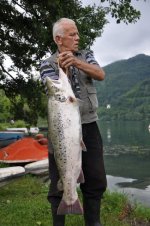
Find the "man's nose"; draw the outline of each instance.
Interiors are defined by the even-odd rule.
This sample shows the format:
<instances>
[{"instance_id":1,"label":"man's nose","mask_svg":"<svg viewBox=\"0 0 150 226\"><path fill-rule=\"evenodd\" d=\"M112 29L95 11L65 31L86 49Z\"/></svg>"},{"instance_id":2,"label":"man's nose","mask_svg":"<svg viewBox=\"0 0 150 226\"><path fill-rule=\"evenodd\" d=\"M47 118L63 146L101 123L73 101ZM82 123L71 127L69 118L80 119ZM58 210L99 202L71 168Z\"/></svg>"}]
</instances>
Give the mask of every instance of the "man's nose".
<instances>
[{"instance_id":1,"label":"man's nose","mask_svg":"<svg viewBox=\"0 0 150 226\"><path fill-rule=\"evenodd\" d=\"M75 40L79 40L80 38L78 34L76 34L75 39Z\"/></svg>"}]
</instances>

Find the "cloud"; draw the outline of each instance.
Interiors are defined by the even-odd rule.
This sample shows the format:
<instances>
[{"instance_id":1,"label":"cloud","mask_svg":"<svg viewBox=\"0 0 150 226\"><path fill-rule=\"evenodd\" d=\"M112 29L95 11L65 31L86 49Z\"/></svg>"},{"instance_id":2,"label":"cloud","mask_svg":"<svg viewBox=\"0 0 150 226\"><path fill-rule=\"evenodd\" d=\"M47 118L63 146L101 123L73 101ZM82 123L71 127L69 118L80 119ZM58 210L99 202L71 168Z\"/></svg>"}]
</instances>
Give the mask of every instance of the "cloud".
<instances>
[{"instance_id":1,"label":"cloud","mask_svg":"<svg viewBox=\"0 0 150 226\"><path fill-rule=\"evenodd\" d=\"M143 1L132 0L132 2L135 8L141 11L141 18L134 24L129 24L127 25L123 23L117 24L116 23L114 19L110 17L108 18L110 23L105 26L104 31L101 37L97 38L95 42L91 49L94 51L96 59L97 59L101 66L104 66L108 64L118 60L125 59L135 56L135 55L143 53L147 55L150 55L150 27L148 24L150 20L150 12L149 14L150 6L150 1L148 0L147 1L141 0ZM89 4L93 5L93 1L88 0L84 0L83 3L85 4ZM95 0L94 3L95 3L99 4L100 0Z\"/></svg>"}]
</instances>

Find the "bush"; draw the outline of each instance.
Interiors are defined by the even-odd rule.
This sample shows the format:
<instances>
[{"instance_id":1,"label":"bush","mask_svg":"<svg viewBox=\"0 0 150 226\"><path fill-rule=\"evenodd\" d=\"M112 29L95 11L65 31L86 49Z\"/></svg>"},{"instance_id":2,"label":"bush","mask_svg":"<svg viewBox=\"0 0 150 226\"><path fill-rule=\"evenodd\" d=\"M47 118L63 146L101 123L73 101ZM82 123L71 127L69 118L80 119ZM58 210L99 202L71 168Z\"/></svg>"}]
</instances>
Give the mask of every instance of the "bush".
<instances>
[{"instance_id":1,"label":"bush","mask_svg":"<svg viewBox=\"0 0 150 226\"><path fill-rule=\"evenodd\" d=\"M9 127L14 127L18 128L27 127L27 123L26 125L25 121L21 120L18 120L13 123L15 124L13 124Z\"/></svg>"},{"instance_id":2,"label":"bush","mask_svg":"<svg viewBox=\"0 0 150 226\"><path fill-rule=\"evenodd\" d=\"M27 127L29 126L22 120L18 120L13 123L15 124L7 123L0 123L0 130L7 130L5 129L9 127L10 128L20 128L24 127L22 128Z\"/></svg>"}]
</instances>

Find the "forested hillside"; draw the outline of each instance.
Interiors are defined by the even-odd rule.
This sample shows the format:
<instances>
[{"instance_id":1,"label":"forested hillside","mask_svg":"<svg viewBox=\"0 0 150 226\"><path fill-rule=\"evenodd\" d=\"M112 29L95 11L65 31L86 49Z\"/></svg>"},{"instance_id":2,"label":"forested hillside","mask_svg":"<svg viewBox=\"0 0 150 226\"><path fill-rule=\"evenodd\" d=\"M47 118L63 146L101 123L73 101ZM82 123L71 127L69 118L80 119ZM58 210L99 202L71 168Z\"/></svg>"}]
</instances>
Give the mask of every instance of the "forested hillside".
<instances>
[{"instance_id":1,"label":"forested hillside","mask_svg":"<svg viewBox=\"0 0 150 226\"><path fill-rule=\"evenodd\" d=\"M104 120L112 120L116 119L125 120L143 120L150 119L150 56L144 55L143 53L132 58L115 62L104 67L105 72L106 76L105 80L101 82L96 82L97 89L100 108L99 107L100 118Z\"/></svg>"}]
</instances>

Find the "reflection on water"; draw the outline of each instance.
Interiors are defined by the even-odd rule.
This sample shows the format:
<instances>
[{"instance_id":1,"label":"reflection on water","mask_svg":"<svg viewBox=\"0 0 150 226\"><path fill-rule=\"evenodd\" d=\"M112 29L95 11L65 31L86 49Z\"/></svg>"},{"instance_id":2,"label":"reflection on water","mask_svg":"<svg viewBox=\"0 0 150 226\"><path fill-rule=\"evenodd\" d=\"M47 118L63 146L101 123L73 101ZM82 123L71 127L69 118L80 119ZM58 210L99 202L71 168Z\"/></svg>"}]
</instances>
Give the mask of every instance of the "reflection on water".
<instances>
[{"instance_id":1,"label":"reflection on water","mask_svg":"<svg viewBox=\"0 0 150 226\"><path fill-rule=\"evenodd\" d=\"M107 128L107 142L110 143L111 143L111 129L109 128Z\"/></svg>"},{"instance_id":2,"label":"reflection on water","mask_svg":"<svg viewBox=\"0 0 150 226\"><path fill-rule=\"evenodd\" d=\"M132 185L132 187L145 189L149 184L150 186L150 159L143 156L128 154L129 155L123 154L121 154L117 156L110 155L106 155L104 156L106 169L106 173L109 175L117 176L127 178L132 178L137 179ZM128 186L128 184L125 185Z\"/></svg>"},{"instance_id":3,"label":"reflection on water","mask_svg":"<svg viewBox=\"0 0 150 226\"><path fill-rule=\"evenodd\" d=\"M103 139L104 145L104 158L106 170L107 175L111 175L112 176L107 176L108 180L108 187L112 190L116 189L120 191L123 191L132 196L132 199L136 199L143 202L147 205L150 203L150 146L150 132L148 128L149 124L146 122L107 122L105 123L99 122L99 125Z\"/></svg>"},{"instance_id":4,"label":"reflection on water","mask_svg":"<svg viewBox=\"0 0 150 226\"><path fill-rule=\"evenodd\" d=\"M148 122L117 122L119 121L107 122L103 123L99 121L99 125L103 138L104 144L108 145L109 144L114 145L112 144L130 145L138 145L149 146L150 148L150 133L148 128L149 124ZM110 138L111 136L111 140Z\"/></svg>"},{"instance_id":5,"label":"reflection on water","mask_svg":"<svg viewBox=\"0 0 150 226\"><path fill-rule=\"evenodd\" d=\"M116 177L109 175L107 175L108 187L110 190L114 190L115 191L119 186L119 184L124 182L127 183L125 182L129 183L133 183L131 182L136 181L136 179L128 178L120 177Z\"/></svg>"},{"instance_id":6,"label":"reflection on water","mask_svg":"<svg viewBox=\"0 0 150 226\"><path fill-rule=\"evenodd\" d=\"M145 190L134 188L132 188L132 182L136 181L135 179L119 177L115 177L113 176L107 175L108 187L111 191L117 191L121 192L125 194L134 202L138 202L143 203L147 206L150 207L150 196L149 191L150 193L149 187L150 189L149 185ZM119 186L123 183L127 183L131 185L128 187L123 187Z\"/></svg>"}]
</instances>

